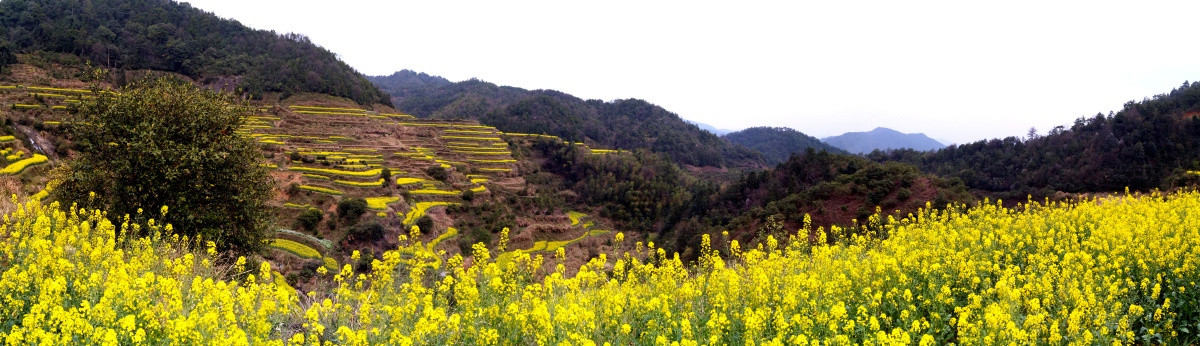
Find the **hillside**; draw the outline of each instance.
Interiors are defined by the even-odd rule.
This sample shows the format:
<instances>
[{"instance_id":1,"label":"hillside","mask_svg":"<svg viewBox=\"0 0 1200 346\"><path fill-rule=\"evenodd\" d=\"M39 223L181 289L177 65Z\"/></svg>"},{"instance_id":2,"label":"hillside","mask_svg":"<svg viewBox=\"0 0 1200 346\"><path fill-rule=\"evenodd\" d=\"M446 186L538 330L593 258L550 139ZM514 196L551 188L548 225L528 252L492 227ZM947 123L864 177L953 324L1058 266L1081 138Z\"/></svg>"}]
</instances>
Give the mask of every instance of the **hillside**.
<instances>
[{"instance_id":1,"label":"hillside","mask_svg":"<svg viewBox=\"0 0 1200 346\"><path fill-rule=\"evenodd\" d=\"M1071 126L1057 126L1044 136L1022 139L1013 137L956 145L934 152L900 151L869 156L876 161L899 161L911 163L930 173L961 179L968 187L994 195L1024 199L1026 195L1049 196L1059 191L1071 193L1118 192L1126 188L1144 191L1150 189L1193 185L1197 182L1192 171L1200 170L1200 98L1200 83L1185 83L1177 89L1139 102L1129 101L1119 113L1077 119Z\"/></svg>"},{"instance_id":2,"label":"hillside","mask_svg":"<svg viewBox=\"0 0 1200 346\"><path fill-rule=\"evenodd\" d=\"M863 154L878 150L912 149L919 151L926 151L942 149L945 145L921 133L906 134L886 128L879 127L867 132L849 132L842 135L827 137L820 140L823 142L851 153Z\"/></svg>"},{"instance_id":3,"label":"hillside","mask_svg":"<svg viewBox=\"0 0 1200 346\"><path fill-rule=\"evenodd\" d=\"M638 219L592 216L593 212L610 215L603 207L616 203L592 198L593 203L559 200L560 187L534 195L526 193L544 185L535 179L529 184L517 169L531 163L514 159L514 150L527 153L532 142L559 145L586 157L633 156L630 152L588 147L549 136L505 133L473 121L419 120L386 107L366 108L348 99L306 92L275 102L254 101L258 111L236 132L256 140L276 185L272 204L279 230L265 255L293 286L308 288L323 281L312 281L316 269L337 270L342 262L362 266L396 244L396 239L414 225L422 225L421 238L431 250L469 254L475 242L496 248L502 229L510 229L512 252L551 255L561 247L574 263L582 263L604 249L600 241L618 224L629 228L630 222L649 219L659 214L638 215ZM41 55L20 55L26 61L11 65L11 74L0 77L0 110L10 121L0 142L10 174L0 170L0 189L9 194L44 198L50 169L60 164L75 149L64 124L80 103L98 95L77 78L86 74L77 57L55 57L72 65L42 62ZM343 215L343 208L357 200L364 201L360 214ZM360 250L368 262L356 264L351 254ZM611 190L623 196L642 184ZM642 236L634 231L627 237L638 240ZM626 165L642 165L635 158Z\"/></svg>"},{"instance_id":4,"label":"hillside","mask_svg":"<svg viewBox=\"0 0 1200 346\"><path fill-rule=\"evenodd\" d=\"M810 148L837 153L845 153L845 151L822 142L816 138L790 128L782 127L754 127L729 133L721 137L735 144L739 144L762 153L768 164L776 165L785 161L793 154L801 153Z\"/></svg>"},{"instance_id":5,"label":"hillside","mask_svg":"<svg viewBox=\"0 0 1200 346\"><path fill-rule=\"evenodd\" d=\"M367 79L380 88L385 93L389 95L406 95L424 89L442 86L453 83L448 80L439 76L435 76L424 73L420 73L406 69L399 71L387 76L367 76Z\"/></svg>"},{"instance_id":6,"label":"hillside","mask_svg":"<svg viewBox=\"0 0 1200 346\"><path fill-rule=\"evenodd\" d=\"M301 35L251 29L233 20L223 19L184 3L164 0L49 0L45 1L7 0L0 3L0 47L9 47L18 54L45 51L79 55L96 65L123 70L154 70L178 73L205 84L264 98L268 93L281 93L282 99L301 92L315 92L348 98L362 104L391 104L391 100L356 71L327 50L317 46ZM0 48L0 65L15 60L4 58L4 49Z\"/></svg>"},{"instance_id":7,"label":"hillside","mask_svg":"<svg viewBox=\"0 0 1200 346\"><path fill-rule=\"evenodd\" d=\"M761 155L749 149L729 143L717 136L683 120L677 115L643 100L632 99L609 101L585 100L554 90L532 90L502 86L478 80L471 80L447 84L434 79L415 82L421 80L415 72L402 71L389 77L371 77L382 89L391 90L396 109L423 118L456 120L469 119L493 126L502 131L553 135L568 141L608 148L627 150L646 148L666 155L677 163L694 166L756 168L764 165Z\"/></svg>"},{"instance_id":8,"label":"hillside","mask_svg":"<svg viewBox=\"0 0 1200 346\"><path fill-rule=\"evenodd\" d=\"M699 219L706 223L721 225L719 229L729 231L731 238L749 242L762 241L769 234L779 239L784 233L804 227L806 220L810 228L839 226L850 227L863 224L872 215L878 213L900 216L931 206L941 208L950 203L965 205L974 203L975 199L961 183L923 173L914 166L895 162L876 163L857 156L807 149L770 170L749 173L715 194ZM688 236L681 234L681 242L686 244Z\"/></svg>"},{"instance_id":9,"label":"hillside","mask_svg":"<svg viewBox=\"0 0 1200 346\"><path fill-rule=\"evenodd\" d=\"M422 120L383 108L367 109L347 99L317 94L302 94L274 103L259 103L259 111L241 132L259 142L278 185L274 204L279 206L278 221L286 230L280 231L273 255L279 271L302 276L291 283L307 287L314 263L329 266L346 261L352 249L378 254L394 244L395 237L428 216L422 239L435 248L450 253L469 253L472 244L481 242L490 247L498 246L502 228L509 228L513 249L546 252L538 242L559 242L576 264L606 251L596 240L605 231L624 231L629 238L656 237L662 246L694 259L701 235L728 230L748 241L760 223L735 221L743 213L755 215L773 199L781 199L826 181L850 187L830 190L806 197L834 213L817 208L799 209L815 214L815 225L850 225L852 219L882 202L885 207L907 210L924 202L918 199L939 194L936 187L926 188L913 171L880 173L868 179L853 177L868 174L871 162L835 154L831 160L801 161L760 174L751 174L726 189L679 166L668 156L643 147L630 151L595 147L553 136L507 132L473 121ZM36 143L45 143L52 159L70 154L71 142L62 136L58 124L77 101L89 96L83 91L44 92L27 80L12 80L3 102L17 120L15 132L30 131ZM79 74L56 64L45 68L18 63L11 78ZM362 216L346 219L338 216L340 204L362 197L370 207ZM901 196L877 200L857 197L859 190L882 184L874 180L889 181L878 194ZM786 188L801 175L790 171L819 171L797 189ZM82 86L76 79L52 80L51 89ZM918 182L911 192L901 192L899 183L911 185ZM310 210L316 210L316 223L304 221ZM569 222L572 214L586 222ZM794 216L782 221L795 225ZM812 153L802 157L827 157ZM15 192L31 195L36 190Z\"/></svg>"}]
</instances>

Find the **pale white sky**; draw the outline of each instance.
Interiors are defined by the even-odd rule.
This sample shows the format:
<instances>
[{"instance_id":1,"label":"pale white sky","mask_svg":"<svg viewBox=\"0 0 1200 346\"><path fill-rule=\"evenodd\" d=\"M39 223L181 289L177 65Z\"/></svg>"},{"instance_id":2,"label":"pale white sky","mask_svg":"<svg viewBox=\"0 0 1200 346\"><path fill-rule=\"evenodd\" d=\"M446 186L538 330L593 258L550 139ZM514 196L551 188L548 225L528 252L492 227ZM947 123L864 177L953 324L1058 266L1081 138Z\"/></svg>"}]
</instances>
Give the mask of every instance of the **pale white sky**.
<instances>
[{"instance_id":1,"label":"pale white sky","mask_svg":"<svg viewBox=\"0 0 1200 346\"><path fill-rule=\"evenodd\" d=\"M914 1L519 1L191 0L192 5L255 28L304 34L366 75L385 75L405 68L458 81L473 78L529 89L554 89L587 99L643 98L688 119L731 130L760 125L791 127L819 138L882 126L905 132L919 132L956 143L1025 134L1031 126L1044 133L1055 125L1069 125L1076 118L1119 109L1125 102L1168 92L1186 80L1200 81L1200 45L1195 43L1200 2L999 1L988 3L973 1L918 2Z\"/></svg>"}]
</instances>

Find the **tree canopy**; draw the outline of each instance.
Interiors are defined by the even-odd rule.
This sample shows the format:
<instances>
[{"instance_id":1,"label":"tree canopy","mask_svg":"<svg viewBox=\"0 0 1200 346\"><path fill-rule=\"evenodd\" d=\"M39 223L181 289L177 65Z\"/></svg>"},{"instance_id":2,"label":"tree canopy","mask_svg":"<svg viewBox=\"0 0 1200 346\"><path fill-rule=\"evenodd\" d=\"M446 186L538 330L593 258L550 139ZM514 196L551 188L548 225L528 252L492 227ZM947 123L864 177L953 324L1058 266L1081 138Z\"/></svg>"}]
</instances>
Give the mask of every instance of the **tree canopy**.
<instances>
[{"instance_id":1,"label":"tree canopy","mask_svg":"<svg viewBox=\"0 0 1200 346\"><path fill-rule=\"evenodd\" d=\"M871 153L868 157L879 162L896 161L911 163L928 172L946 177L958 177L969 187L998 197L1024 199L1028 195L1044 197L1057 191L1074 193L1085 192L1116 192L1124 189L1143 190L1172 187L1174 181L1191 175L1186 171L1200 169L1200 83L1186 83L1171 92L1136 102L1128 102L1120 112L1077 119L1071 127L1054 127L1047 135L1024 138L1011 137L950 146L935 152L921 152L906 150Z\"/></svg>"},{"instance_id":2,"label":"tree canopy","mask_svg":"<svg viewBox=\"0 0 1200 346\"><path fill-rule=\"evenodd\" d=\"M793 129L784 127L753 127L726 134L723 138L733 143L742 145L762 153L768 164L777 165L787 160L791 156L798 153L802 153L809 148L837 153L845 153L845 151L824 143L818 139Z\"/></svg>"},{"instance_id":3,"label":"tree canopy","mask_svg":"<svg viewBox=\"0 0 1200 346\"><path fill-rule=\"evenodd\" d=\"M346 97L362 104L391 104L390 99L355 70L340 60L331 52L314 44L303 35L251 29L241 24L192 7L185 2L145 0L8 0L0 3L0 64L12 62L5 58L4 40L11 42L17 52L49 51L79 55L101 66L129 70L146 69L176 72L205 83L226 85L230 83L252 95L260 96L268 92L279 92L285 95L302 92L314 92Z\"/></svg>"},{"instance_id":4,"label":"tree canopy","mask_svg":"<svg viewBox=\"0 0 1200 346\"><path fill-rule=\"evenodd\" d=\"M422 117L441 119L473 119L507 132L555 135L567 141L582 142L602 148L631 150L645 148L665 155L676 163L695 166L752 168L760 168L765 164L762 155L750 149L734 144L683 120L676 114L644 100L630 99L609 101L585 100L554 90L532 90L497 85L474 79L453 84L443 79L405 70L386 77L371 77L375 83L392 94L398 110Z\"/></svg>"},{"instance_id":5,"label":"tree canopy","mask_svg":"<svg viewBox=\"0 0 1200 346\"><path fill-rule=\"evenodd\" d=\"M98 93L98 97L84 102L69 127L69 134L77 145L78 153L69 163L60 187L54 190L56 199L64 201L90 201L117 218L127 215L170 223L176 233L217 243L220 249L241 252L257 251L264 245L272 226L271 211L267 205L273 184L264 167L260 166L261 155L254 142L235 132L253 108L234 104L229 95L199 88L189 83L164 78L137 82L118 93Z\"/></svg>"}]
</instances>

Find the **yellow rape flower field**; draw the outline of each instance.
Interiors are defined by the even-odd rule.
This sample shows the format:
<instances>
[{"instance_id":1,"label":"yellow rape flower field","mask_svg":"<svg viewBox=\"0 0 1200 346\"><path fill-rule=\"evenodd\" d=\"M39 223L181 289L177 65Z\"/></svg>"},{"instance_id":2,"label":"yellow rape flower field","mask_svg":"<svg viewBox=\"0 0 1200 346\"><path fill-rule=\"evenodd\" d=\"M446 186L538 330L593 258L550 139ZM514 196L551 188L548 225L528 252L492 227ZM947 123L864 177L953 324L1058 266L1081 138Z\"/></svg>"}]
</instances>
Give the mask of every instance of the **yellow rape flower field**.
<instances>
[{"instance_id":1,"label":"yellow rape flower field","mask_svg":"<svg viewBox=\"0 0 1200 346\"><path fill-rule=\"evenodd\" d=\"M771 239L754 247L706 239L699 262L688 265L648 243L626 243L621 232L612 243L626 254L594 258L569 278L563 264L551 273L534 273L543 261L561 261L562 249L550 258L523 253L499 266L483 244L476 244L471 260L458 255L445 259L441 270L424 265L439 256L418 240L418 229L398 238L402 246L372 263L370 273L356 274L348 264L339 271L318 270L334 285L327 291L296 294L277 281L269 265L247 265L245 259L222 259L209 249L184 250L188 240L159 238L159 225L110 224L100 213L27 204L5 217L0 242L0 338L9 343L73 343L400 344L722 344L1067 344L1194 343L1200 314L1196 283L1200 277L1200 193L1186 192L1168 195L1118 196L1069 204L1026 204L1010 210L986 202L975 208L924 212L877 228L887 239L849 234L844 229L816 230L817 244Z\"/></svg>"}]
</instances>

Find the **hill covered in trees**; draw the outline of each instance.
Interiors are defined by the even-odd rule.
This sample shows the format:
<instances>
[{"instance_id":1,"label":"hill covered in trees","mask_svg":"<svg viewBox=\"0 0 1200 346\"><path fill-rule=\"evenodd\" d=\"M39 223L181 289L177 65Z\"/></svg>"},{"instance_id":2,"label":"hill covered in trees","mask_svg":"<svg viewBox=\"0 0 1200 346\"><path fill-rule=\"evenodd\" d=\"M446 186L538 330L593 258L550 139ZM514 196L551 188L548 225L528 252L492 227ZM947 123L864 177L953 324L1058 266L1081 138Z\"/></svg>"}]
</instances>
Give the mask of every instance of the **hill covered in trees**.
<instances>
[{"instance_id":1,"label":"hill covered in trees","mask_svg":"<svg viewBox=\"0 0 1200 346\"><path fill-rule=\"evenodd\" d=\"M848 227L864 224L871 215L878 213L904 215L925 207L927 202L938 208L945 207L948 203L971 204L975 199L959 181L926 174L913 165L895 162L876 163L858 156L808 149L769 170L747 173L740 179L717 192L704 208L703 218L745 241L761 241L767 235L774 235L777 239L805 226L806 216L811 229L836 225Z\"/></svg>"},{"instance_id":2,"label":"hill covered in trees","mask_svg":"<svg viewBox=\"0 0 1200 346\"><path fill-rule=\"evenodd\" d=\"M514 204L534 203L550 209L563 208L595 211L597 215L613 221L619 229L640 230L653 236L665 250L680 252L685 260L699 256L701 237L727 232L730 237L751 243L761 241L769 234L781 239L802 226L806 214L811 215L809 224L812 228L833 226L852 227L856 220L863 222L880 208L887 213L907 214L932 203L940 208L951 202L963 204L973 203L974 198L957 179L943 179L923 173L912 165L894 162L879 164L858 156L809 149L792 156L784 163L767 170L751 170L723 186L717 181L698 177L672 163L664 155L641 149L625 155L591 155L584 149L555 140L522 140L513 155L520 159L519 172L530 184L529 201L513 200Z\"/></svg>"},{"instance_id":3,"label":"hill covered in trees","mask_svg":"<svg viewBox=\"0 0 1200 346\"><path fill-rule=\"evenodd\" d=\"M945 145L921 133L906 134L887 128L879 127L867 132L850 132L840 135L823 138L822 142L855 154L863 154L878 150L909 149L920 151L927 151L940 149L945 147Z\"/></svg>"},{"instance_id":4,"label":"hill covered in trees","mask_svg":"<svg viewBox=\"0 0 1200 346\"><path fill-rule=\"evenodd\" d=\"M753 127L723 135L722 137L731 142L742 145L762 153L769 164L775 165L784 162L792 155L796 153L801 153L810 148L838 153L846 153L842 149L823 143L818 139L793 129L785 127Z\"/></svg>"},{"instance_id":5,"label":"hill covered in trees","mask_svg":"<svg viewBox=\"0 0 1200 346\"><path fill-rule=\"evenodd\" d=\"M995 195L1007 195L1023 199L1025 195L1046 196L1057 191L1076 193L1120 191L1127 187L1134 190L1145 190L1183 185L1196 178L1187 171L1200 170L1200 98L1200 83L1186 83L1172 91L1138 102L1129 101L1119 112L1078 119L1069 127L1059 126L1050 130L1048 135L1022 139L1011 137L950 146L935 152L920 152L913 150L900 150L869 155L875 162L896 161L911 163L925 171L945 177L960 178L968 187Z\"/></svg>"},{"instance_id":6,"label":"hill covered in trees","mask_svg":"<svg viewBox=\"0 0 1200 346\"><path fill-rule=\"evenodd\" d=\"M42 51L75 54L101 66L125 70L154 70L180 73L203 83L236 88L257 97L277 91L285 97L300 92L313 92L345 97L362 104L390 104L390 99L355 70L340 60L331 52L314 44L306 36L251 29L233 20L223 19L185 3L161 0L7 0L0 3L0 65L16 62L11 53L28 53Z\"/></svg>"},{"instance_id":7,"label":"hill covered in trees","mask_svg":"<svg viewBox=\"0 0 1200 346\"><path fill-rule=\"evenodd\" d=\"M420 73L410 70L405 69L386 76L367 76L368 80L375 84L385 93L389 95L406 94L410 92L426 88L441 86L453 83L443 77L430 75L425 73Z\"/></svg>"},{"instance_id":8,"label":"hill covered in trees","mask_svg":"<svg viewBox=\"0 0 1200 346\"><path fill-rule=\"evenodd\" d=\"M678 115L643 100L629 99L607 102L599 100L585 100L554 90L532 90L497 85L475 79L456 83L445 83L444 79L425 77L411 71L401 71L388 77L371 77L382 89L390 91L397 109L423 118L440 119L473 119L507 132L555 135L568 141L608 148L628 150L643 148L666 155L677 163L695 166L722 167L761 167L765 161L757 152L728 142L681 119Z\"/></svg>"}]
</instances>

